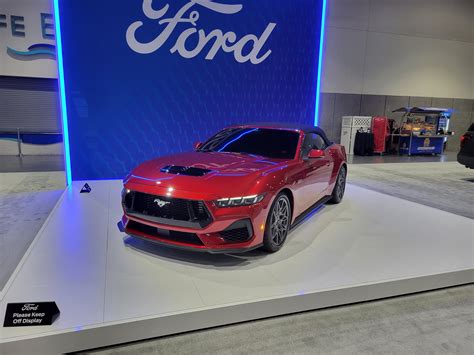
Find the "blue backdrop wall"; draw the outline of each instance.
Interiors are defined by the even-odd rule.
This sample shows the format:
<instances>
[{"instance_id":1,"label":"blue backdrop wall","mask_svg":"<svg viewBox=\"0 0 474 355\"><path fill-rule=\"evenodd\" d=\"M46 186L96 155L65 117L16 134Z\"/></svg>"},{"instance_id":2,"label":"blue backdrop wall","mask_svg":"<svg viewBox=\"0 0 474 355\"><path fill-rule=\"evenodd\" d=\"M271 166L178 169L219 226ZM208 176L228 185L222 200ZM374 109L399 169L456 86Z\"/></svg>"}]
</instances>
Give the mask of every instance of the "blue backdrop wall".
<instances>
[{"instance_id":1,"label":"blue backdrop wall","mask_svg":"<svg viewBox=\"0 0 474 355\"><path fill-rule=\"evenodd\" d=\"M322 5L322 0L173 0L116 1L108 0L59 0L59 10L62 38L63 65L73 180L111 178L121 178L130 170L141 162L156 156L191 150L194 141L201 141L227 125L252 121L271 121L313 124L314 120Z\"/></svg>"}]
</instances>

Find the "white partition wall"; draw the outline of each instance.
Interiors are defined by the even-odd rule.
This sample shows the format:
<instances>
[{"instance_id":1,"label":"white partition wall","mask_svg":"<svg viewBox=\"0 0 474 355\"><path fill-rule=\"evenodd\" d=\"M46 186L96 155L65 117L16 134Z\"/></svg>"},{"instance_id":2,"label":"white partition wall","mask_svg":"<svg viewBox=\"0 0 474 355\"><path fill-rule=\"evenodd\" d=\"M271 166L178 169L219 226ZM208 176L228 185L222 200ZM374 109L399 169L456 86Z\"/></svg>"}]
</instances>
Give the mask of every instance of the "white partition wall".
<instances>
[{"instance_id":1,"label":"white partition wall","mask_svg":"<svg viewBox=\"0 0 474 355\"><path fill-rule=\"evenodd\" d=\"M368 116L342 116L341 136L340 143L345 147L346 153L352 155L354 154L355 138L356 134L359 129L363 129L364 131L371 128L372 117Z\"/></svg>"}]
</instances>

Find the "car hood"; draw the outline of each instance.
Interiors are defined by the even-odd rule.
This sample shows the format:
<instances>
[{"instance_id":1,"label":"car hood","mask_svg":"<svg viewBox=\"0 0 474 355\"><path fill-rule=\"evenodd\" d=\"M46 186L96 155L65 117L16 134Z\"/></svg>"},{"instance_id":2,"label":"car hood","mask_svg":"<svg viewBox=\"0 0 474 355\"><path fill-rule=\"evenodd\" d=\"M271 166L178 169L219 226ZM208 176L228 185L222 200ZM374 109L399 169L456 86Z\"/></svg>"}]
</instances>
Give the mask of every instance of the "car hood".
<instances>
[{"instance_id":1,"label":"car hood","mask_svg":"<svg viewBox=\"0 0 474 355\"><path fill-rule=\"evenodd\" d=\"M131 175L126 180L126 184L143 185L157 189L156 194L163 193L171 188L175 197L183 197L185 192L188 197L190 192L200 195L204 194L210 195L214 198L244 195L256 193L259 187L259 180L270 172L280 170L288 164L288 160L272 159L251 155L232 153L210 152L189 152L155 159L145 162L132 171ZM204 169L209 171L201 176L191 176L184 174L175 174L161 170L169 166Z\"/></svg>"}]
</instances>

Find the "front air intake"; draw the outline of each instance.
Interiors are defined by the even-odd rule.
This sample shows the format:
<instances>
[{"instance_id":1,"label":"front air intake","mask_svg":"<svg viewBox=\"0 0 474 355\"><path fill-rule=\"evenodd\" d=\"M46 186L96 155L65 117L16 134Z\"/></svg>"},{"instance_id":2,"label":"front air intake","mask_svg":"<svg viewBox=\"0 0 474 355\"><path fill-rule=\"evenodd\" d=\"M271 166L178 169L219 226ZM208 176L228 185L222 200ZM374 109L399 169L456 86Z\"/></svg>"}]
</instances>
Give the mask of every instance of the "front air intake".
<instances>
[{"instance_id":1,"label":"front air intake","mask_svg":"<svg viewBox=\"0 0 474 355\"><path fill-rule=\"evenodd\" d=\"M195 233L191 233L175 231L171 230L165 230L161 229L137 222L137 221L130 220L127 225L127 229L130 234L135 235L140 234L144 234L156 238L162 239L167 241L184 243L189 244L200 246L204 246L203 242L199 238ZM137 234L133 234L137 232Z\"/></svg>"},{"instance_id":2,"label":"front air intake","mask_svg":"<svg viewBox=\"0 0 474 355\"><path fill-rule=\"evenodd\" d=\"M212 171L212 170L193 167L177 166L173 165L169 165L160 169L161 172L166 173L178 175L193 176L198 177L203 176Z\"/></svg>"},{"instance_id":3,"label":"front air intake","mask_svg":"<svg viewBox=\"0 0 474 355\"><path fill-rule=\"evenodd\" d=\"M241 243L249 241L253 235L253 230L252 225L249 219L244 219L233 223L233 224L224 230L218 233L221 238L227 243Z\"/></svg>"}]
</instances>

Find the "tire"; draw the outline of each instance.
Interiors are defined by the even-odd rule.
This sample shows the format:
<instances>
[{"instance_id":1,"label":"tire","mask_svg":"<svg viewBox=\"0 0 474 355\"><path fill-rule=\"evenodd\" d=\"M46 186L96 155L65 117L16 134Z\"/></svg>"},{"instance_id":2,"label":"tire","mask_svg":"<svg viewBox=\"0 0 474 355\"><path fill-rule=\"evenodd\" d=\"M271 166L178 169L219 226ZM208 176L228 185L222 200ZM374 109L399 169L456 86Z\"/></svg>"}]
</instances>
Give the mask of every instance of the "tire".
<instances>
[{"instance_id":1,"label":"tire","mask_svg":"<svg viewBox=\"0 0 474 355\"><path fill-rule=\"evenodd\" d=\"M269 211L266 224L263 241L263 249L268 252L275 252L281 249L287 237L291 224L291 218L292 214L290 201L287 195L281 192L275 199Z\"/></svg>"},{"instance_id":2,"label":"tire","mask_svg":"<svg viewBox=\"0 0 474 355\"><path fill-rule=\"evenodd\" d=\"M336 183L333 190L331 197L331 198L328 202L328 203L333 204L337 204L341 202L343 198L345 190L347 173L347 168L343 165L340 169L340 170L336 179Z\"/></svg>"}]
</instances>

